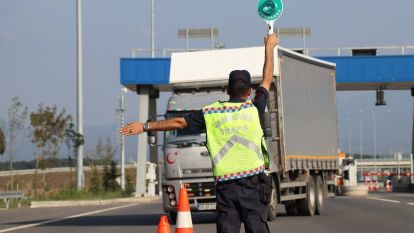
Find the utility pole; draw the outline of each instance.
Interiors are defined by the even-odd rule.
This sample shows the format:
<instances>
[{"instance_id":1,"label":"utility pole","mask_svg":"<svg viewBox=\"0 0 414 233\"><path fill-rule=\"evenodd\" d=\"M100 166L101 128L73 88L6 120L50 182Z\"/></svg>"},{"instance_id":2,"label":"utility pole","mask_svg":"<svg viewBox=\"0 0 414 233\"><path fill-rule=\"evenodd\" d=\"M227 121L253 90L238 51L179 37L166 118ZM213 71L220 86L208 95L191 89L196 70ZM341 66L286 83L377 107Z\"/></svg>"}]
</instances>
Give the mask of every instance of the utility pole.
<instances>
[{"instance_id":1,"label":"utility pole","mask_svg":"<svg viewBox=\"0 0 414 233\"><path fill-rule=\"evenodd\" d=\"M117 134L121 136L119 136L120 152L121 168L121 188L123 192L125 189L125 136L120 134ZM121 92L121 98L119 102L119 109L117 109L118 114L119 126L119 130L124 124L124 112L126 111L125 106L125 99L124 94L127 93L127 89L122 87Z\"/></svg>"},{"instance_id":2,"label":"utility pole","mask_svg":"<svg viewBox=\"0 0 414 233\"><path fill-rule=\"evenodd\" d=\"M83 58L82 51L82 25L81 4L81 0L77 0L77 5L76 9L77 17L77 72L77 133L83 135L83 80L82 73L83 75L82 56ZM83 145L80 145L77 150L77 188L78 190L82 189L84 185L83 164Z\"/></svg>"},{"instance_id":3,"label":"utility pole","mask_svg":"<svg viewBox=\"0 0 414 233\"><path fill-rule=\"evenodd\" d=\"M411 184L414 184L414 105L413 106L413 114L412 119L413 117L412 130L412 141L411 156L410 161L411 159L411 175L410 173L411 179ZM411 96L414 97L414 88L411 88ZM414 102L412 103L414 104Z\"/></svg>"},{"instance_id":4,"label":"utility pole","mask_svg":"<svg viewBox=\"0 0 414 233\"><path fill-rule=\"evenodd\" d=\"M154 0L151 0L151 57L154 58L155 56L155 22L154 5Z\"/></svg>"},{"instance_id":5,"label":"utility pole","mask_svg":"<svg viewBox=\"0 0 414 233\"><path fill-rule=\"evenodd\" d=\"M414 161L413 154L411 154L410 158L411 170L410 168L411 172L410 174L411 178L411 184L414 184Z\"/></svg>"},{"instance_id":6,"label":"utility pole","mask_svg":"<svg viewBox=\"0 0 414 233\"><path fill-rule=\"evenodd\" d=\"M352 156L352 143L351 136L352 132L349 128L348 133L348 147L349 155Z\"/></svg>"},{"instance_id":7,"label":"utility pole","mask_svg":"<svg viewBox=\"0 0 414 233\"><path fill-rule=\"evenodd\" d=\"M360 126L360 157L362 160L362 155L363 151L362 147L363 149L362 140L362 121L361 119L359 120Z\"/></svg>"},{"instance_id":8,"label":"utility pole","mask_svg":"<svg viewBox=\"0 0 414 233\"><path fill-rule=\"evenodd\" d=\"M377 155L376 138L376 120L375 111L374 109L373 116L373 134L374 150L374 163L375 171L377 174Z\"/></svg>"}]
</instances>

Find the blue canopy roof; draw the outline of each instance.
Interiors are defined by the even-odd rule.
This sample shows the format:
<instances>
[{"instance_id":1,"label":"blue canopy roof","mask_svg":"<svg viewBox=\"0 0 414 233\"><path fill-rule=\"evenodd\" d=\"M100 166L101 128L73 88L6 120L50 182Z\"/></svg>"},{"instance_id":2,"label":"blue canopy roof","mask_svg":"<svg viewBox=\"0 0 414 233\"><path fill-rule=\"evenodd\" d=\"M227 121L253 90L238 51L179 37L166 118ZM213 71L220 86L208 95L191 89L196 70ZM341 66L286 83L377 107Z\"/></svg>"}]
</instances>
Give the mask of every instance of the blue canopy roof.
<instances>
[{"instance_id":1,"label":"blue canopy roof","mask_svg":"<svg viewBox=\"0 0 414 233\"><path fill-rule=\"evenodd\" d=\"M337 64L336 69L337 90L373 90L381 88L395 90L409 89L414 87L414 55L402 55L398 56L354 56L320 57L319 59L325 60ZM146 85L169 84L169 79L171 62L171 58L121 58L121 84L125 86Z\"/></svg>"}]
</instances>

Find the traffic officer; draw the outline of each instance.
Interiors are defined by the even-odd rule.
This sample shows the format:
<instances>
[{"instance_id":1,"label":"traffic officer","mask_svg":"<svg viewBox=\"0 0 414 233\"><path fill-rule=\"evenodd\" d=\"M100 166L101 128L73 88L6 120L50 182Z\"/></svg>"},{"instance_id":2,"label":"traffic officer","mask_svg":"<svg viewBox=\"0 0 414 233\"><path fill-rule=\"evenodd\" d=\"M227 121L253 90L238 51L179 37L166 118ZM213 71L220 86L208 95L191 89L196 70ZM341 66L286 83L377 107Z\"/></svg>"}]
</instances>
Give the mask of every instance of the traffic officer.
<instances>
[{"instance_id":1,"label":"traffic officer","mask_svg":"<svg viewBox=\"0 0 414 233\"><path fill-rule=\"evenodd\" d=\"M245 70L235 70L230 73L227 90L230 99L225 102L218 101L186 116L152 122L132 122L121 128L120 133L128 136L150 131L167 131L189 127L193 129L206 129L207 135L207 148L213 163L213 173L216 182L217 232L222 233L233 233L240 232L241 222L244 223L246 233L268 233L267 216L267 205L260 200L260 183L259 174L263 173L269 159L267 155L263 139L263 132L260 121L264 113L268 99L269 90L272 82L274 70L274 49L278 42L276 35L272 34L264 38L265 48L265 60L263 68L263 79L252 100L248 100L251 93L251 80L250 73Z\"/></svg>"}]
</instances>

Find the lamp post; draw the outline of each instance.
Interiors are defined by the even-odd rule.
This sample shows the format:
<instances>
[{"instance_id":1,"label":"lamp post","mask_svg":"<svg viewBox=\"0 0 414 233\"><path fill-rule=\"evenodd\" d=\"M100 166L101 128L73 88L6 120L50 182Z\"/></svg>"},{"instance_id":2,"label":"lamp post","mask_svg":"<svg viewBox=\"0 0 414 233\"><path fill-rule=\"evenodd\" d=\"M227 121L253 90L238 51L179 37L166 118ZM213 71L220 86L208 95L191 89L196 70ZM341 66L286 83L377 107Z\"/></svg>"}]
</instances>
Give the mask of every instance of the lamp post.
<instances>
[{"instance_id":1,"label":"lamp post","mask_svg":"<svg viewBox=\"0 0 414 233\"><path fill-rule=\"evenodd\" d=\"M377 172L377 155L376 138L376 120L375 111L374 109L373 116L373 134L374 150L374 162L375 172Z\"/></svg>"},{"instance_id":2,"label":"lamp post","mask_svg":"<svg viewBox=\"0 0 414 233\"><path fill-rule=\"evenodd\" d=\"M372 114L373 130L373 137L374 161L374 166L375 172L379 172L377 170L377 128L376 123L377 113L375 109L371 112L366 112ZM360 123L361 130L362 132L362 123ZM359 110L360 113L362 113L365 111ZM392 111L388 110L386 112L388 113Z\"/></svg>"},{"instance_id":3,"label":"lamp post","mask_svg":"<svg viewBox=\"0 0 414 233\"><path fill-rule=\"evenodd\" d=\"M77 0L77 5L76 9L77 19L76 21L77 25L77 133L83 136L83 79L82 75L83 71L82 60L82 25L81 4L81 0ZM83 166L83 145L81 144L77 149L77 188L78 190L82 189L84 185Z\"/></svg>"},{"instance_id":4,"label":"lamp post","mask_svg":"<svg viewBox=\"0 0 414 233\"><path fill-rule=\"evenodd\" d=\"M353 157L352 154L352 144L351 140L352 130L349 129L348 132L348 145L349 155Z\"/></svg>"},{"instance_id":5,"label":"lamp post","mask_svg":"<svg viewBox=\"0 0 414 233\"><path fill-rule=\"evenodd\" d=\"M362 121L360 118L359 122L359 126L360 140L360 158L362 159L363 148L362 141Z\"/></svg>"},{"instance_id":6,"label":"lamp post","mask_svg":"<svg viewBox=\"0 0 414 233\"><path fill-rule=\"evenodd\" d=\"M151 0L151 57L154 58L155 56L155 22L154 5L154 0Z\"/></svg>"},{"instance_id":7,"label":"lamp post","mask_svg":"<svg viewBox=\"0 0 414 233\"><path fill-rule=\"evenodd\" d=\"M118 134L119 136L120 151L121 169L121 188L123 192L125 189L125 136ZM125 93L127 93L127 89L125 87L121 89L121 97L119 103L119 109L117 109L118 114L119 126L119 130L124 124L124 112L126 111L125 106Z\"/></svg>"}]
</instances>

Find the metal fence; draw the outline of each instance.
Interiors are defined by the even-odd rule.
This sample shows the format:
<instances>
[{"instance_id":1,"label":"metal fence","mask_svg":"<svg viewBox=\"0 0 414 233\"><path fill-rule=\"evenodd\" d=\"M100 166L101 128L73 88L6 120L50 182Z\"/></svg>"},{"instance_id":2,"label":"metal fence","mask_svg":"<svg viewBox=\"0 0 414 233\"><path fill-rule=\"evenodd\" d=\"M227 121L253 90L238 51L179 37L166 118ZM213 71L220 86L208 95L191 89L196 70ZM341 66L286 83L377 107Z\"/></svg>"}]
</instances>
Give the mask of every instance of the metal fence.
<instances>
[{"instance_id":1,"label":"metal fence","mask_svg":"<svg viewBox=\"0 0 414 233\"><path fill-rule=\"evenodd\" d=\"M380 46L358 47L341 47L319 48L287 48L295 51L303 51L304 54L312 56L352 56L352 51L355 50L377 49L377 55L403 55L414 54L414 45L401 45L397 46ZM193 48L189 49L181 48L164 48L162 49L154 49L155 57L170 57L172 53L177 52L189 52L200 51L213 50L210 48ZM133 48L131 51L132 57L150 57L153 49L141 48ZM222 47L218 47L214 49L222 49Z\"/></svg>"}]
</instances>

